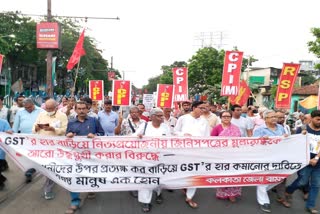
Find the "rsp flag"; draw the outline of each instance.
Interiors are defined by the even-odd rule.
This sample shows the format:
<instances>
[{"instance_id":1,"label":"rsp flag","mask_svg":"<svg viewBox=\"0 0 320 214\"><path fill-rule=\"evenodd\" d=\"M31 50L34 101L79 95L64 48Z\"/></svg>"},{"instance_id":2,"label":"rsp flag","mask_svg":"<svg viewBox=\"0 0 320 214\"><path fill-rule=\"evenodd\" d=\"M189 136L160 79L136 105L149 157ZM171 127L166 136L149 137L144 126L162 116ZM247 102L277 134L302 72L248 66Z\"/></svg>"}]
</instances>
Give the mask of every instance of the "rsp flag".
<instances>
[{"instance_id":1,"label":"rsp flag","mask_svg":"<svg viewBox=\"0 0 320 214\"><path fill-rule=\"evenodd\" d=\"M240 78L243 55L243 52L235 51L226 51L225 55L223 72L222 79L221 91L220 95L223 96L238 95L240 87Z\"/></svg>"},{"instance_id":2,"label":"rsp flag","mask_svg":"<svg viewBox=\"0 0 320 214\"><path fill-rule=\"evenodd\" d=\"M280 77L280 78L277 90L275 106L277 108L283 108L290 109L290 107L292 91L298 73L300 68L300 64L286 63L284 63Z\"/></svg>"},{"instance_id":3,"label":"rsp flag","mask_svg":"<svg viewBox=\"0 0 320 214\"><path fill-rule=\"evenodd\" d=\"M181 67L183 68L173 68L173 82L175 94L174 95L174 102L180 102L188 100L188 69L185 67Z\"/></svg>"}]
</instances>

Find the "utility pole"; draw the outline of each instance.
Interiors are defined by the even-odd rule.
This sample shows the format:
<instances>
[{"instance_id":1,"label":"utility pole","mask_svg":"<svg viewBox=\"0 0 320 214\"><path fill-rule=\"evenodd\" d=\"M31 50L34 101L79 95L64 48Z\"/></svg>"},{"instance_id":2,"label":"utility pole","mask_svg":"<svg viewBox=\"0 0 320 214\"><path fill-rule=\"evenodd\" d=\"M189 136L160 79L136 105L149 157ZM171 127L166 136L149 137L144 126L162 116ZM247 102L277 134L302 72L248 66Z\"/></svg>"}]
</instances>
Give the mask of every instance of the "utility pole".
<instances>
[{"instance_id":1,"label":"utility pole","mask_svg":"<svg viewBox=\"0 0 320 214\"><path fill-rule=\"evenodd\" d=\"M47 96L51 97L52 99L53 95L52 78L52 50L48 50L47 53L47 64L46 85L47 86L46 89ZM50 22L51 22L52 17L51 12L51 0L47 0L47 21Z\"/></svg>"}]
</instances>

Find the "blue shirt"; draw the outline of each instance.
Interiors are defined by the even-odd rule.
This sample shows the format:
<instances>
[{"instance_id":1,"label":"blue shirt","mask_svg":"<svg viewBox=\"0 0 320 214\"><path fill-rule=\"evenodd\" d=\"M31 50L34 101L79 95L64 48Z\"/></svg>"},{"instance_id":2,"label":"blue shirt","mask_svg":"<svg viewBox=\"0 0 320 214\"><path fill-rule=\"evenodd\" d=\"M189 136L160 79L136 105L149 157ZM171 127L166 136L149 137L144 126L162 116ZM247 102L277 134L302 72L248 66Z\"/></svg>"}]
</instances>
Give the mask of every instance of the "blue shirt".
<instances>
[{"instance_id":1,"label":"blue shirt","mask_svg":"<svg viewBox=\"0 0 320 214\"><path fill-rule=\"evenodd\" d=\"M20 133L32 134L32 128L40 112L44 111L44 110L36 106L35 105L35 109L30 113L24 108L20 109L17 113L14 120L13 127L14 128L12 128L15 133L19 133L17 132L20 131Z\"/></svg>"},{"instance_id":2,"label":"blue shirt","mask_svg":"<svg viewBox=\"0 0 320 214\"><path fill-rule=\"evenodd\" d=\"M77 136L86 136L90 133L94 134L98 136L103 136L104 134L104 132L99 121L96 118L90 117L87 116L83 122L79 121L77 116L75 119L71 119L68 123L66 133L72 132L73 133Z\"/></svg>"},{"instance_id":3,"label":"blue shirt","mask_svg":"<svg viewBox=\"0 0 320 214\"><path fill-rule=\"evenodd\" d=\"M254 131L253 136L254 137L258 137L269 136L267 137L276 136L281 136L285 134L285 130L284 130L283 126L282 126L278 124L276 124L276 129L274 130L269 129L264 123L263 125L262 125Z\"/></svg>"},{"instance_id":4,"label":"blue shirt","mask_svg":"<svg viewBox=\"0 0 320 214\"><path fill-rule=\"evenodd\" d=\"M9 130L11 130L10 124L9 124L7 120L1 119L0 120L0 132L5 132Z\"/></svg>"},{"instance_id":5,"label":"blue shirt","mask_svg":"<svg viewBox=\"0 0 320 214\"><path fill-rule=\"evenodd\" d=\"M104 131L106 136L114 136L114 130L115 128L118 124L119 117L118 114L113 111L111 111L108 115L105 110L98 112L98 120L99 120Z\"/></svg>"}]
</instances>

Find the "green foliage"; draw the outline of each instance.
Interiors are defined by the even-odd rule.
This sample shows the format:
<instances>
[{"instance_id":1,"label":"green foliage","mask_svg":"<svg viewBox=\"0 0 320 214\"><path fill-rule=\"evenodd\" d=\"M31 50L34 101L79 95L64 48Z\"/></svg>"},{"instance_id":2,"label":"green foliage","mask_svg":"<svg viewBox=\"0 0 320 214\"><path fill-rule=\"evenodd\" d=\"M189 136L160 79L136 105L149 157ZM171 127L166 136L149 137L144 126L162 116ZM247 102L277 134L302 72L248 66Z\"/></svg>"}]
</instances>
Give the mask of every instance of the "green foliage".
<instances>
[{"instance_id":1,"label":"green foliage","mask_svg":"<svg viewBox=\"0 0 320 214\"><path fill-rule=\"evenodd\" d=\"M188 71L188 78L190 95L194 95L198 93L204 92L208 95L214 97L214 99L219 100L220 98L220 88L217 87L217 85L221 85L222 76L224 59L224 54L225 54L224 50L219 51L214 48L210 47L204 47L206 48L199 49L196 54L192 56L193 57L189 60Z\"/></svg>"},{"instance_id":2,"label":"green foliage","mask_svg":"<svg viewBox=\"0 0 320 214\"><path fill-rule=\"evenodd\" d=\"M320 28L312 28L311 31L312 34L314 35L315 39L316 40L307 42L308 47L310 52L311 52L318 58L320 58ZM320 70L320 64L316 64L315 67L316 69Z\"/></svg>"},{"instance_id":3,"label":"green foliage","mask_svg":"<svg viewBox=\"0 0 320 214\"><path fill-rule=\"evenodd\" d=\"M5 68L11 68L11 73L17 73L18 69L23 70L24 67L27 68L34 64L37 68L38 79L46 77L46 50L38 50L36 47L36 22L30 18L14 12L10 12L6 13L0 13L0 53L5 55ZM111 89L111 84L107 79L107 75L106 75L108 64L107 60L103 59L101 50L97 49L96 45L96 41L85 33L84 48L86 52L85 56L81 57L80 66L76 88L80 91L87 92L88 81L96 79L104 80L106 92ZM78 22L70 19L64 19L61 18L52 20L61 24L61 44L62 48L59 50L53 50L53 56L57 57L57 64L56 69L57 81L59 84L56 88L56 93L64 92L67 86L65 81L67 74L66 66L81 32L83 28ZM76 65L71 74L74 79L75 76L75 70L77 67ZM5 35L15 34L15 38L10 38ZM115 72L120 76L121 76L118 71ZM45 21L45 19L36 21Z\"/></svg>"},{"instance_id":4,"label":"green foliage","mask_svg":"<svg viewBox=\"0 0 320 214\"><path fill-rule=\"evenodd\" d=\"M306 76L302 76L301 79L301 86L311 85L312 84L316 82L316 78L311 74L309 73L305 73L307 74Z\"/></svg>"},{"instance_id":5,"label":"green foliage","mask_svg":"<svg viewBox=\"0 0 320 214\"><path fill-rule=\"evenodd\" d=\"M173 76L172 69L176 67L187 67L187 63L183 61L175 61L174 63L169 66L165 65L161 67L161 69L163 72L163 73L160 77L160 83L163 84L173 84Z\"/></svg>"},{"instance_id":6,"label":"green foliage","mask_svg":"<svg viewBox=\"0 0 320 214\"><path fill-rule=\"evenodd\" d=\"M309 41L307 44L309 48L309 51L316 55L316 57L320 58L320 28L312 28L311 31L312 34L316 37L314 41Z\"/></svg>"},{"instance_id":7,"label":"green foliage","mask_svg":"<svg viewBox=\"0 0 320 214\"><path fill-rule=\"evenodd\" d=\"M162 75L158 75L158 76L153 77L148 80L148 82L149 80L148 85L144 86L143 89L144 91L146 88L147 92L148 93L152 93L157 91L157 84L159 84L161 76Z\"/></svg>"}]
</instances>

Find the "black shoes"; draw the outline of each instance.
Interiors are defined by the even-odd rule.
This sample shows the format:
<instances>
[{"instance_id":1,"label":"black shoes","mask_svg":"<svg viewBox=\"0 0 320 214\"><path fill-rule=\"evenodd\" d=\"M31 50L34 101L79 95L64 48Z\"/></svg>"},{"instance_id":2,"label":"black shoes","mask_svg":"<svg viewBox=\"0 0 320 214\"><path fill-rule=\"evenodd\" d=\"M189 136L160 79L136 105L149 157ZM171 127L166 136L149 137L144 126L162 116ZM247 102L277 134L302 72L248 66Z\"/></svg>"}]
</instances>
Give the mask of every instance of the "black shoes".
<instances>
[{"instance_id":1,"label":"black shoes","mask_svg":"<svg viewBox=\"0 0 320 214\"><path fill-rule=\"evenodd\" d=\"M161 194L156 196L156 200L155 200L157 204L161 204L163 202L163 198Z\"/></svg>"},{"instance_id":2,"label":"black shoes","mask_svg":"<svg viewBox=\"0 0 320 214\"><path fill-rule=\"evenodd\" d=\"M7 161L5 159L1 159L0 162L0 172L3 172L8 170L9 168Z\"/></svg>"},{"instance_id":3,"label":"black shoes","mask_svg":"<svg viewBox=\"0 0 320 214\"><path fill-rule=\"evenodd\" d=\"M29 183L33 180L32 179L33 174L37 171L33 168L28 169L25 173L26 179L26 181L24 182Z\"/></svg>"},{"instance_id":4,"label":"black shoes","mask_svg":"<svg viewBox=\"0 0 320 214\"><path fill-rule=\"evenodd\" d=\"M134 198L138 198L138 191L130 191L130 195Z\"/></svg>"}]
</instances>

